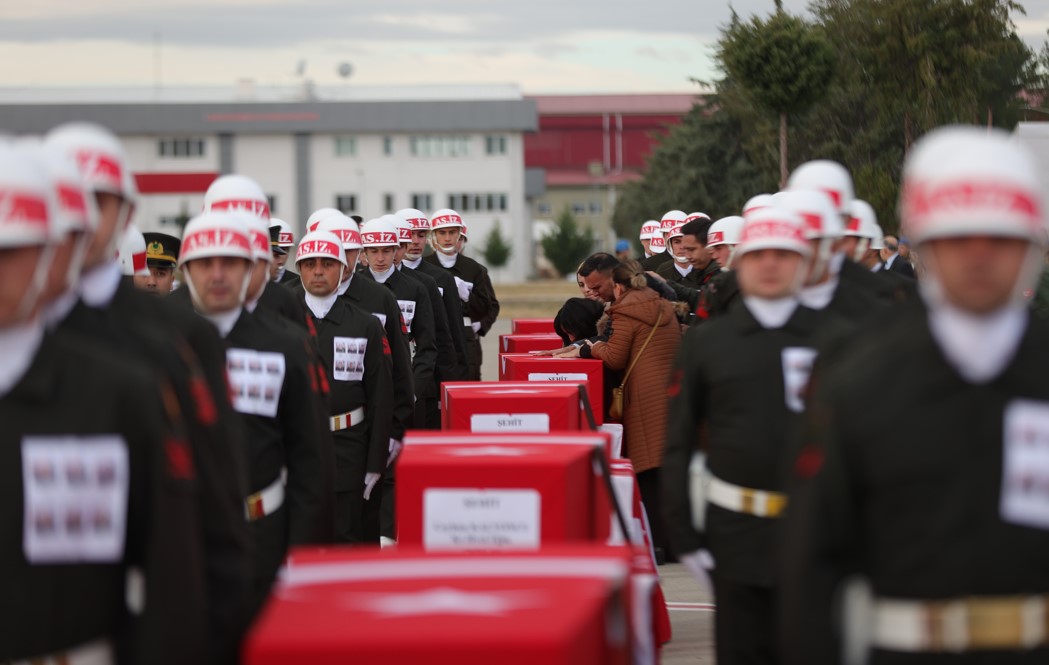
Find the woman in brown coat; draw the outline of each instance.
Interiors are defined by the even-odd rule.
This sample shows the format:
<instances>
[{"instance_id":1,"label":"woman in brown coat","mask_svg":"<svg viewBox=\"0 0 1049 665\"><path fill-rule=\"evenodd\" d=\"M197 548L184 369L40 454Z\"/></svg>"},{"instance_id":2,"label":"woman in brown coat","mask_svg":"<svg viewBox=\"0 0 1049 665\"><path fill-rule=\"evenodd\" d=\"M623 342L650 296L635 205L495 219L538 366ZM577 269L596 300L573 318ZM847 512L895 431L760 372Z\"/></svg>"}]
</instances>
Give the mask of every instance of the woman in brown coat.
<instances>
[{"instance_id":1,"label":"woman in brown coat","mask_svg":"<svg viewBox=\"0 0 1049 665\"><path fill-rule=\"evenodd\" d=\"M667 384L681 336L673 305L647 286L644 274L636 261L628 261L613 271L614 300L607 310L610 318L610 335L607 342L597 342L581 350L581 356L601 359L609 370L625 373L632 361L640 356L630 373L624 387L624 447L636 473L643 501L650 519L654 546L667 550L660 500L661 492L660 474L665 440L668 403ZM641 351L658 320L658 325L646 347Z\"/></svg>"}]
</instances>

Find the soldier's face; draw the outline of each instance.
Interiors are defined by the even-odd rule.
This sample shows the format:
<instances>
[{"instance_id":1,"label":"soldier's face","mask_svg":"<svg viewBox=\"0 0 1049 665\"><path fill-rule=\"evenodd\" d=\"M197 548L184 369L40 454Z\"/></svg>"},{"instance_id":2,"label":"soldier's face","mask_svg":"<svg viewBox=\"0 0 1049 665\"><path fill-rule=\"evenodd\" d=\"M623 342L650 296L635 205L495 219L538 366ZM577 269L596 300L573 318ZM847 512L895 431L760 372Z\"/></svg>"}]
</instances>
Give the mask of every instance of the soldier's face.
<instances>
[{"instance_id":1,"label":"soldier's face","mask_svg":"<svg viewBox=\"0 0 1049 665\"><path fill-rule=\"evenodd\" d=\"M736 257L734 268L742 295L773 299L787 297L794 293L799 283L799 273L805 269L803 256L795 252L778 249L764 249L750 252Z\"/></svg>"},{"instance_id":2,"label":"soldier's face","mask_svg":"<svg viewBox=\"0 0 1049 665\"><path fill-rule=\"evenodd\" d=\"M51 302L69 288L69 268L79 241L79 234L70 233L56 248L50 269L46 288L42 297L45 303Z\"/></svg>"},{"instance_id":3,"label":"soldier's face","mask_svg":"<svg viewBox=\"0 0 1049 665\"><path fill-rule=\"evenodd\" d=\"M411 240L406 251L406 256L408 260L413 261L417 260L423 255L428 234L428 232L423 230L413 230L411 234Z\"/></svg>"},{"instance_id":4,"label":"soldier's face","mask_svg":"<svg viewBox=\"0 0 1049 665\"><path fill-rule=\"evenodd\" d=\"M108 254L114 234L123 229L118 229L123 205L123 198L114 194L101 192L96 194L99 215L98 220L98 226L90 240L84 263L84 268L89 269L102 264L112 259Z\"/></svg>"},{"instance_id":5,"label":"soldier's face","mask_svg":"<svg viewBox=\"0 0 1049 665\"><path fill-rule=\"evenodd\" d=\"M308 258L299 261L297 265L304 288L312 295L319 297L325 297L331 295L339 287L343 266L338 260L327 258Z\"/></svg>"},{"instance_id":6,"label":"soldier's face","mask_svg":"<svg viewBox=\"0 0 1049 665\"><path fill-rule=\"evenodd\" d=\"M258 259L250 279L247 294L247 300L255 300L261 296L265 285L269 277L269 266L270 262L263 259Z\"/></svg>"},{"instance_id":7,"label":"soldier's face","mask_svg":"<svg viewBox=\"0 0 1049 665\"><path fill-rule=\"evenodd\" d=\"M43 250L41 246L32 246L6 249L0 249L0 329L25 321L35 315L42 303L39 290L31 288Z\"/></svg>"},{"instance_id":8,"label":"soldier's face","mask_svg":"<svg viewBox=\"0 0 1049 665\"><path fill-rule=\"evenodd\" d=\"M439 228L433 231L433 235L435 243L437 249L445 253L452 253L457 250L460 233L459 227L449 227L447 228Z\"/></svg>"},{"instance_id":9,"label":"soldier's face","mask_svg":"<svg viewBox=\"0 0 1049 665\"><path fill-rule=\"evenodd\" d=\"M922 246L921 257L928 271L938 279L947 300L955 306L975 314L985 314L996 310L1008 304L1012 298L1030 246L1027 241L1019 239L974 236L931 240Z\"/></svg>"},{"instance_id":10,"label":"soldier's face","mask_svg":"<svg viewBox=\"0 0 1049 665\"><path fill-rule=\"evenodd\" d=\"M710 250L700 243L694 235L686 235L680 239L679 250L684 257L688 259L688 263L696 270L704 270L710 263L712 256Z\"/></svg>"},{"instance_id":11,"label":"soldier's face","mask_svg":"<svg viewBox=\"0 0 1049 665\"><path fill-rule=\"evenodd\" d=\"M842 251L848 260L854 260L856 249L861 238L854 236L847 236L842 239L841 244Z\"/></svg>"},{"instance_id":12,"label":"soldier's face","mask_svg":"<svg viewBox=\"0 0 1049 665\"><path fill-rule=\"evenodd\" d=\"M149 276L134 276L134 282L136 287L152 295L164 296L170 293L174 282L175 273L173 269L168 267L154 266L149 266Z\"/></svg>"},{"instance_id":13,"label":"soldier's face","mask_svg":"<svg viewBox=\"0 0 1049 665\"><path fill-rule=\"evenodd\" d=\"M709 249L710 250L712 257L723 268L728 268L731 255L731 246L726 244L722 244Z\"/></svg>"},{"instance_id":14,"label":"soldier's face","mask_svg":"<svg viewBox=\"0 0 1049 665\"><path fill-rule=\"evenodd\" d=\"M644 251L647 254L651 253L650 250L651 239L641 239L640 241Z\"/></svg>"},{"instance_id":15,"label":"soldier's face","mask_svg":"<svg viewBox=\"0 0 1049 665\"><path fill-rule=\"evenodd\" d=\"M188 261L185 271L193 285L197 300L197 304L205 313L216 313L229 312L242 306L245 293L245 285L255 263L241 258L227 257L209 257Z\"/></svg>"},{"instance_id":16,"label":"soldier's face","mask_svg":"<svg viewBox=\"0 0 1049 665\"><path fill-rule=\"evenodd\" d=\"M388 271L392 266L397 248L389 245L384 247L368 247L364 250L367 262L373 271L380 273Z\"/></svg>"},{"instance_id":17,"label":"soldier's face","mask_svg":"<svg viewBox=\"0 0 1049 665\"><path fill-rule=\"evenodd\" d=\"M280 269L284 267L288 259L288 254L273 254L274 259L269 267L270 280L276 280Z\"/></svg>"}]
</instances>

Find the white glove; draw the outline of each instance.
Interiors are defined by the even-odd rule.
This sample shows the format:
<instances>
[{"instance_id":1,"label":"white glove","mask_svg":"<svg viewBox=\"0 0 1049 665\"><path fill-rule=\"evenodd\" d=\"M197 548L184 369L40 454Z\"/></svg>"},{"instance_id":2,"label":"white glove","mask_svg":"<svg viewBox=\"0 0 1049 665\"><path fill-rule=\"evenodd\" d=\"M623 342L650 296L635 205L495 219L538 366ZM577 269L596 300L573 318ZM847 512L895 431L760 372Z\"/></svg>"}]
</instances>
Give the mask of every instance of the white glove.
<instances>
[{"instance_id":1,"label":"white glove","mask_svg":"<svg viewBox=\"0 0 1049 665\"><path fill-rule=\"evenodd\" d=\"M366 473L364 480L365 487L363 496L365 500L369 500L372 491L378 482L381 476L379 473Z\"/></svg>"},{"instance_id":2,"label":"white glove","mask_svg":"<svg viewBox=\"0 0 1049 665\"><path fill-rule=\"evenodd\" d=\"M455 281L460 299L464 302L468 301L473 288L473 283L467 282L456 276L453 276Z\"/></svg>"},{"instance_id":3,"label":"white glove","mask_svg":"<svg viewBox=\"0 0 1049 665\"><path fill-rule=\"evenodd\" d=\"M403 448L403 444L401 441L391 438L389 441L389 452L387 466L389 468L398 456Z\"/></svg>"},{"instance_id":4,"label":"white glove","mask_svg":"<svg viewBox=\"0 0 1049 665\"><path fill-rule=\"evenodd\" d=\"M714 561L708 550L701 549L679 556L680 561L692 575L702 590L709 593L713 593L713 584L708 571L714 568Z\"/></svg>"},{"instance_id":5,"label":"white glove","mask_svg":"<svg viewBox=\"0 0 1049 665\"><path fill-rule=\"evenodd\" d=\"M475 333L479 333L480 328L482 323L478 322L471 322L471 327Z\"/></svg>"}]
</instances>

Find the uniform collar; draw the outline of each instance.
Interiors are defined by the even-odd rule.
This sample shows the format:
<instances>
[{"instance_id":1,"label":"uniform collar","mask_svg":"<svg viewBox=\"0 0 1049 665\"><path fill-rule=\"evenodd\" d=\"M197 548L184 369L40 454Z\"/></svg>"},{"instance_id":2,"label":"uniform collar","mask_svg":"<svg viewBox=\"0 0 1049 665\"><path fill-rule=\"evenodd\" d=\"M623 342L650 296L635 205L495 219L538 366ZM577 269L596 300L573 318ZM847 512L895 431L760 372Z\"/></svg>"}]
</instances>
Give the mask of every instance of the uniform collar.
<instances>
[{"instance_id":1,"label":"uniform collar","mask_svg":"<svg viewBox=\"0 0 1049 665\"><path fill-rule=\"evenodd\" d=\"M88 306L96 308L103 308L111 302L117 292L122 276L121 266L115 262L109 262L91 269L83 274L79 284L79 293L82 299Z\"/></svg>"},{"instance_id":2,"label":"uniform collar","mask_svg":"<svg viewBox=\"0 0 1049 665\"><path fill-rule=\"evenodd\" d=\"M381 284L385 284L388 279L392 276L395 271L394 267L391 264L391 268L384 272L380 273L373 270L369 267L368 270L373 279L377 282Z\"/></svg>"},{"instance_id":3,"label":"uniform collar","mask_svg":"<svg viewBox=\"0 0 1049 665\"><path fill-rule=\"evenodd\" d=\"M816 285L803 287L799 293L798 297L801 303L805 306L815 310L821 310L826 308L833 299L840 280L837 273L832 273L826 282Z\"/></svg>"},{"instance_id":4,"label":"uniform collar","mask_svg":"<svg viewBox=\"0 0 1049 665\"><path fill-rule=\"evenodd\" d=\"M44 327L42 322L38 319L31 322L10 327L0 331L0 354L5 360L0 366L0 397L8 394L22 379L28 371L36 356L44 335Z\"/></svg>"},{"instance_id":5,"label":"uniform collar","mask_svg":"<svg viewBox=\"0 0 1049 665\"><path fill-rule=\"evenodd\" d=\"M418 268L422 261L422 257L420 254L420 257L414 261L406 258L402 259L402 266L406 267L410 269L414 270Z\"/></svg>"},{"instance_id":6,"label":"uniform collar","mask_svg":"<svg viewBox=\"0 0 1049 665\"><path fill-rule=\"evenodd\" d=\"M449 269L453 268L456 264L458 257L458 253L448 256L436 250L434 253L440 263L444 268Z\"/></svg>"},{"instance_id":7,"label":"uniform collar","mask_svg":"<svg viewBox=\"0 0 1049 665\"><path fill-rule=\"evenodd\" d=\"M198 312L201 316L213 324L217 328L220 335L223 339L227 338L237 321L241 316L243 312L243 308L237 308L228 312L212 314L207 314L202 312Z\"/></svg>"},{"instance_id":8,"label":"uniform collar","mask_svg":"<svg viewBox=\"0 0 1049 665\"><path fill-rule=\"evenodd\" d=\"M48 329L53 330L59 326L66 318L75 306L79 297L75 290L70 289L61 294L52 302L45 307L43 312L42 317Z\"/></svg>"},{"instance_id":9,"label":"uniform collar","mask_svg":"<svg viewBox=\"0 0 1049 665\"><path fill-rule=\"evenodd\" d=\"M769 329L776 329L783 328L789 321L800 304L796 297L788 297L775 299L763 298L752 296L745 296L742 300L749 313L762 328Z\"/></svg>"},{"instance_id":10,"label":"uniform collar","mask_svg":"<svg viewBox=\"0 0 1049 665\"><path fill-rule=\"evenodd\" d=\"M349 277L346 281L340 283L336 291L336 295L340 296L344 295L349 289L353 281L354 273L351 273Z\"/></svg>"},{"instance_id":11,"label":"uniform collar","mask_svg":"<svg viewBox=\"0 0 1049 665\"><path fill-rule=\"evenodd\" d=\"M1028 312L1024 306L1011 305L988 315L972 315L945 302L929 306L928 315L930 333L949 364L968 382L978 384L987 383L1001 374L1016 354L1027 328Z\"/></svg>"},{"instance_id":12,"label":"uniform collar","mask_svg":"<svg viewBox=\"0 0 1049 665\"><path fill-rule=\"evenodd\" d=\"M327 316L334 306L340 295L339 289L328 296L320 297L312 295L308 291L304 291L305 303L313 315L318 319L323 319ZM346 282L347 288L350 282Z\"/></svg>"}]
</instances>

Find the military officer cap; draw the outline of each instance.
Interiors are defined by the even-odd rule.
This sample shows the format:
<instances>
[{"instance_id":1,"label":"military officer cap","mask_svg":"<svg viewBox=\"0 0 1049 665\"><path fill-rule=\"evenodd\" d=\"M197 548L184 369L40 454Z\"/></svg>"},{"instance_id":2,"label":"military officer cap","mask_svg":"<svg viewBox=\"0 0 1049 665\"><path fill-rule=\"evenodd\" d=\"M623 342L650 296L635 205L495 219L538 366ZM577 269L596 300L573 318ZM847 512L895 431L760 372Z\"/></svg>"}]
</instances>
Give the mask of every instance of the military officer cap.
<instances>
[{"instance_id":1,"label":"military officer cap","mask_svg":"<svg viewBox=\"0 0 1049 665\"><path fill-rule=\"evenodd\" d=\"M279 244L281 240L280 237L282 230L280 226L274 225L276 226L270 226L268 230L269 231L270 245L272 253L277 256L284 255L288 253L287 249Z\"/></svg>"},{"instance_id":2,"label":"military officer cap","mask_svg":"<svg viewBox=\"0 0 1049 665\"><path fill-rule=\"evenodd\" d=\"M143 234L146 242L146 252L147 266L158 267L174 268L178 261L181 241L173 236L156 232L148 232Z\"/></svg>"}]
</instances>

